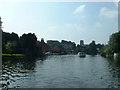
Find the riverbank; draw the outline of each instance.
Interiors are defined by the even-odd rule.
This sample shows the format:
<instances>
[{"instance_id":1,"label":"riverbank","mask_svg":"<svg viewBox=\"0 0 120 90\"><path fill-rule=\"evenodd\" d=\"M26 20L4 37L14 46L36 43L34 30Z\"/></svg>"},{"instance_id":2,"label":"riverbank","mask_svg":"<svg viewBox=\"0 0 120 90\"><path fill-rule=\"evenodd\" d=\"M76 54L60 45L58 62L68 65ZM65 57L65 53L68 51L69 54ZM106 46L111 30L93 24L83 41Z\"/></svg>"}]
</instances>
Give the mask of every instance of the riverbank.
<instances>
[{"instance_id":1,"label":"riverbank","mask_svg":"<svg viewBox=\"0 0 120 90\"><path fill-rule=\"evenodd\" d=\"M26 56L23 54L2 54L2 56Z\"/></svg>"}]
</instances>

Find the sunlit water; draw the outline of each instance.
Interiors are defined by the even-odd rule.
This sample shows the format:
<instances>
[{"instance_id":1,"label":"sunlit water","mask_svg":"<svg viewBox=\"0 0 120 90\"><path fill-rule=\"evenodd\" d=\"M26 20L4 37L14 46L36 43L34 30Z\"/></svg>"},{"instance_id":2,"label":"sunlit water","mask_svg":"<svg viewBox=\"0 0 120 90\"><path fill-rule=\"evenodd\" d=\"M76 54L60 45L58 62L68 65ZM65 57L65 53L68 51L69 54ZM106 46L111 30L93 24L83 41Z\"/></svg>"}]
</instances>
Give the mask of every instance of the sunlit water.
<instances>
[{"instance_id":1,"label":"sunlit water","mask_svg":"<svg viewBox=\"0 0 120 90\"><path fill-rule=\"evenodd\" d=\"M98 55L94 56L87 55L85 58L80 58L79 56L75 55L52 55L54 56L49 56L41 60L42 59L34 59L22 60L24 59L20 57L18 58L4 58L3 61L3 70L2 83L4 87L13 88L119 88L120 86L119 73L120 75L120 68L116 65L114 60L104 58Z\"/></svg>"}]
</instances>

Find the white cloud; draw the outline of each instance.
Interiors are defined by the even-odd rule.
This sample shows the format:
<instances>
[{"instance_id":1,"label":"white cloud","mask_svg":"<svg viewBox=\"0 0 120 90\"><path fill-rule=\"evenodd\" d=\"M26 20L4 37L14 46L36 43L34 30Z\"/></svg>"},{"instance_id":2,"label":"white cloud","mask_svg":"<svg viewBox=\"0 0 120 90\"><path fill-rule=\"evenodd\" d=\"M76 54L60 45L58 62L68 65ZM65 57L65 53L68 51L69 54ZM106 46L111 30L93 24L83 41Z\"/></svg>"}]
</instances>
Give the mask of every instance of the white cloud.
<instances>
[{"instance_id":1,"label":"white cloud","mask_svg":"<svg viewBox=\"0 0 120 90\"><path fill-rule=\"evenodd\" d=\"M113 18L117 17L118 13L118 11L117 10L113 10L106 8L101 8L100 12L100 16L104 16L109 18Z\"/></svg>"},{"instance_id":2,"label":"white cloud","mask_svg":"<svg viewBox=\"0 0 120 90\"><path fill-rule=\"evenodd\" d=\"M57 30L57 27L55 26L52 26L48 27L48 30Z\"/></svg>"},{"instance_id":3,"label":"white cloud","mask_svg":"<svg viewBox=\"0 0 120 90\"><path fill-rule=\"evenodd\" d=\"M95 25L95 27L99 28L103 26L102 23L98 22L96 22Z\"/></svg>"},{"instance_id":4,"label":"white cloud","mask_svg":"<svg viewBox=\"0 0 120 90\"><path fill-rule=\"evenodd\" d=\"M77 14L83 12L86 6L85 5L81 5L75 9L73 13L73 14Z\"/></svg>"},{"instance_id":5,"label":"white cloud","mask_svg":"<svg viewBox=\"0 0 120 90\"><path fill-rule=\"evenodd\" d=\"M67 27L72 28L79 28L83 26L80 24L66 24Z\"/></svg>"}]
</instances>

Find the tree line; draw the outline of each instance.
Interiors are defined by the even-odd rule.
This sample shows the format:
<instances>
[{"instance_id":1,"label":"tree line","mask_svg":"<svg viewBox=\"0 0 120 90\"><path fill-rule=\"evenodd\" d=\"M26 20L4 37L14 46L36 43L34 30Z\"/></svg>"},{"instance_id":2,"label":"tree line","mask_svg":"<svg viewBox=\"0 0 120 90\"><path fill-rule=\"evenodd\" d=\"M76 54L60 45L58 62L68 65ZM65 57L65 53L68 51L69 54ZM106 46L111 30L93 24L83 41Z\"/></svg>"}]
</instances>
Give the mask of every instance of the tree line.
<instances>
[{"instance_id":1,"label":"tree line","mask_svg":"<svg viewBox=\"0 0 120 90\"><path fill-rule=\"evenodd\" d=\"M4 32L2 30L2 53L5 54L23 54L27 56L38 57L40 56L40 58L43 54L42 49L41 47L37 45L38 41L36 35L33 33L23 34L23 35L19 37L18 34L17 34L13 32L12 33Z\"/></svg>"},{"instance_id":2,"label":"tree line","mask_svg":"<svg viewBox=\"0 0 120 90\"><path fill-rule=\"evenodd\" d=\"M116 55L115 54L120 57L120 31L117 32L112 34L109 39L108 44L103 47L103 49L102 49L100 54L105 57L109 56L107 57L112 56Z\"/></svg>"},{"instance_id":3,"label":"tree line","mask_svg":"<svg viewBox=\"0 0 120 90\"><path fill-rule=\"evenodd\" d=\"M95 41L92 41L90 44L82 46L78 44L77 46L74 42L62 40L60 44L60 42L56 42L51 40L51 43L49 40L49 43L45 43L43 38L42 40L41 38L41 41L38 41L36 36L35 33L22 34L24 35L20 36L17 36L19 35L13 32L12 33L4 32L2 30L2 53L5 54L23 54L27 56L37 57L41 57L45 55L45 52L54 52L52 53L56 52L55 50L57 50L57 54L58 53L61 54L67 54L72 53L77 54L79 52L84 52L90 55L94 55L98 54L104 45L102 44L96 44ZM50 42L51 46L49 44ZM57 47L57 49L56 48L54 47ZM58 48L57 46L58 44Z\"/></svg>"},{"instance_id":4,"label":"tree line","mask_svg":"<svg viewBox=\"0 0 120 90\"><path fill-rule=\"evenodd\" d=\"M76 48L76 52L78 53L79 52L85 52L87 54L91 55L95 55L99 54L101 50L104 46L104 44L99 44L101 43L95 44L97 43L93 40L92 42L87 45L82 46L78 44Z\"/></svg>"}]
</instances>

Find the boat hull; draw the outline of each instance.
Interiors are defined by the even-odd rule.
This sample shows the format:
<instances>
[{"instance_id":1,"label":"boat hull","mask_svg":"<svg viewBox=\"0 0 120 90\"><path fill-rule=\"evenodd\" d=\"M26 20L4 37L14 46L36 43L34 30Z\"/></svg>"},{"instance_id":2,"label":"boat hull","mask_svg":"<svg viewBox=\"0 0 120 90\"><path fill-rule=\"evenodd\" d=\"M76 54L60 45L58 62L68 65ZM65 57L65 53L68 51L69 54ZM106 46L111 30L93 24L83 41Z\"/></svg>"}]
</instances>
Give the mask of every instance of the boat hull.
<instances>
[{"instance_id":1,"label":"boat hull","mask_svg":"<svg viewBox=\"0 0 120 90\"><path fill-rule=\"evenodd\" d=\"M86 57L86 54L84 52L80 52L78 53L79 57Z\"/></svg>"}]
</instances>

